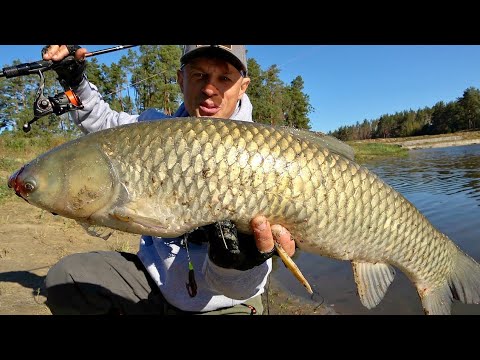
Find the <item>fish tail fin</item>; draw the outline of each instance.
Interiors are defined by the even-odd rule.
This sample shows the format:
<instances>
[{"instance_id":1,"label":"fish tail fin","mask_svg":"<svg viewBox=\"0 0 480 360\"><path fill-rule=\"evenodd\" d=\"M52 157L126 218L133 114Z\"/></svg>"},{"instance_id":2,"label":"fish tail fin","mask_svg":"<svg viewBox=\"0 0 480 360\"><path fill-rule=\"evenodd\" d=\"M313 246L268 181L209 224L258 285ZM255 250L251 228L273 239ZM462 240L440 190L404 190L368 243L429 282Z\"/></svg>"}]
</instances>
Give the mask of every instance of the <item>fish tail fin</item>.
<instances>
[{"instance_id":1,"label":"fish tail fin","mask_svg":"<svg viewBox=\"0 0 480 360\"><path fill-rule=\"evenodd\" d=\"M423 307L425 314L440 315L447 315L451 313L451 306L454 299L467 304L480 304L480 264L466 254L459 250L453 265L453 270L448 278L443 285L437 287L432 290L419 291Z\"/></svg>"},{"instance_id":2,"label":"fish tail fin","mask_svg":"<svg viewBox=\"0 0 480 360\"><path fill-rule=\"evenodd\" d=\"M452 292L453 298L467 304L480 304L480 264L463 252L459 251L456 263L454 266L454 270L450 276L449 283Z\"/></svg>"}]
</instances>

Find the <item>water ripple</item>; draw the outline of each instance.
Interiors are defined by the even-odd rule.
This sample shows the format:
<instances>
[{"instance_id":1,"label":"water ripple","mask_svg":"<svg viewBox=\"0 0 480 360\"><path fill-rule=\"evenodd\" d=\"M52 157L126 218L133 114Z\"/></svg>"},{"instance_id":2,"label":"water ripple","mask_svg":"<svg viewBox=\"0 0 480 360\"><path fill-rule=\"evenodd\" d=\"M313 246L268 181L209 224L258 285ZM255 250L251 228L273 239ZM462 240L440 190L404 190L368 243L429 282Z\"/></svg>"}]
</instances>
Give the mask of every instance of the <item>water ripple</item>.
<instances>
[{"instance_id":1,"label":"water ripple","mask_svg":"<svg viewBox=\"0 0 480 360\"><path fill-rule=\"evenodd\" d=\"M407 197L410 193L425 192L431 194L438 194L453 195L462 193L478 202L480 201L480 144L467 146L433 149L411 150L407 158L370 161L363 165L377 174L398 191Z\"/></svg>"}]
</instances>

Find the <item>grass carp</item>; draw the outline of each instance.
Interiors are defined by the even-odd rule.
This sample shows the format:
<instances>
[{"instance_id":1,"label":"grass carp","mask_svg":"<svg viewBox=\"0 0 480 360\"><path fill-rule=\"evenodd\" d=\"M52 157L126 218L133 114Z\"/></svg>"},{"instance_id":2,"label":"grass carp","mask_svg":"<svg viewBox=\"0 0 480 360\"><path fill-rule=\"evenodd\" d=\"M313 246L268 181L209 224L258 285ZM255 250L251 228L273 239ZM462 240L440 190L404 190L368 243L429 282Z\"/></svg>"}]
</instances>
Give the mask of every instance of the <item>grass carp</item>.
<instances>
[{"instance_id":1,"label":"grass carp","mask_svg":"<svg viewBox=\"0 0 480 360\"><path fill-rule=\"evenodd\" d=\"M450 314L453 300L478 304L480 300L480 266L444 234L437 230L415 206L376 175L353 161L351 149L339 141L298 130L240 121L204 118L179 118L125 125L89 134L55 148L31 161L12 175L8 182L9 187L31 204L53 213L95 226L102 226L127 232L165 237L179 236L200 226L228 219L234 221L240 232L251 233L249 222L255 215L265 215L272 224L281 224L289 230L299 249L335 259L351 261L359 298L364 306L372 309L382 300L398 269L406 274L415 286L426 314Z\"/></svg>"}]
</instances>

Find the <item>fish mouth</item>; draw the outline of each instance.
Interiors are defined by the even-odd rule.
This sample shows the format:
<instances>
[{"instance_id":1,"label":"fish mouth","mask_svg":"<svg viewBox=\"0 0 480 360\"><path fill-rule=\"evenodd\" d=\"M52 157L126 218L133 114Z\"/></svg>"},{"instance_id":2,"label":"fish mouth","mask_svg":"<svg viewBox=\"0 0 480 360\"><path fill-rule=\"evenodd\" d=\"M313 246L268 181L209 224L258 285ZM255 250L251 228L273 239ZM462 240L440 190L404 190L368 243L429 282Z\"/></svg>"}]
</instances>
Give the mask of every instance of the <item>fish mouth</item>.
<instances>
[{"instance_id":1,"label":"fish mouth","mask_svg":"<svg viewBox=\"0 0 480 360\"><path fill-rule=\"evenodd\" d=\"M24 166L11 175L8 181L8 187L14 189L16 195L26 200L22 195L21 191L22 187L22 183L19 181L17 181L18 177L23 171L26 167Z\"/></svg>"},{"instance_id":2,"label":"fish mouth","mask_svg":"<svg viewBox=\"0 0 480 360\"><path fill-rule=\"evenodd\" d=\"M22 189L24 189L24 183L19 179L18 178L25 168L25 166L24 166L18 170L11 175L8 180L8 187L14 189L16 195L24 200L28 203L30 204L30 203L27 198L27 196L23 196L22 193ZM53 212L51 212L51 214L55 215L59 215L57 213Z\"/></svg>"}]
</instances>

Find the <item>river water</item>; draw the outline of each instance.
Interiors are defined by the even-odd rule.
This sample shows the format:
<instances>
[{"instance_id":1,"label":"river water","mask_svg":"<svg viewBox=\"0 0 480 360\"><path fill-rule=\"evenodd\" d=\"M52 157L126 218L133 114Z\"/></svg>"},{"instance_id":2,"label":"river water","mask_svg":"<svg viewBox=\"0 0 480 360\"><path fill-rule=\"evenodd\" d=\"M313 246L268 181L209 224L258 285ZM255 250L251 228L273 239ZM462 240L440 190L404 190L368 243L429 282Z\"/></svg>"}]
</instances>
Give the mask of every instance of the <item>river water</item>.
<instances>
[{"instance_id":1,"label":"river water","mask_svg":"<svg viewBox=\"0 0 480 360\"><path fill-rule=\"evenodd\" d=\"M372 160L362 164L377 174L386 182L392 186L419 209L437 229L444 233L471 257L480 262L480 145L473 145L431 149L411 150L407 158L390 158L378 160ZM369 310L362 305L357 295L350 262L331 259L297 250L294 260L316 293L313 300L330 305L340 314L402 314L419 315L423 314L420 300L413 285L399 269L384 298L376 308ZM304 288L282 264L278 257L275 261L273 275L291 293L306 298L311 298ZM455 302L452 308L452 314L480 314L480 305L467 305Z\"/></svg>"}]
</instances>

